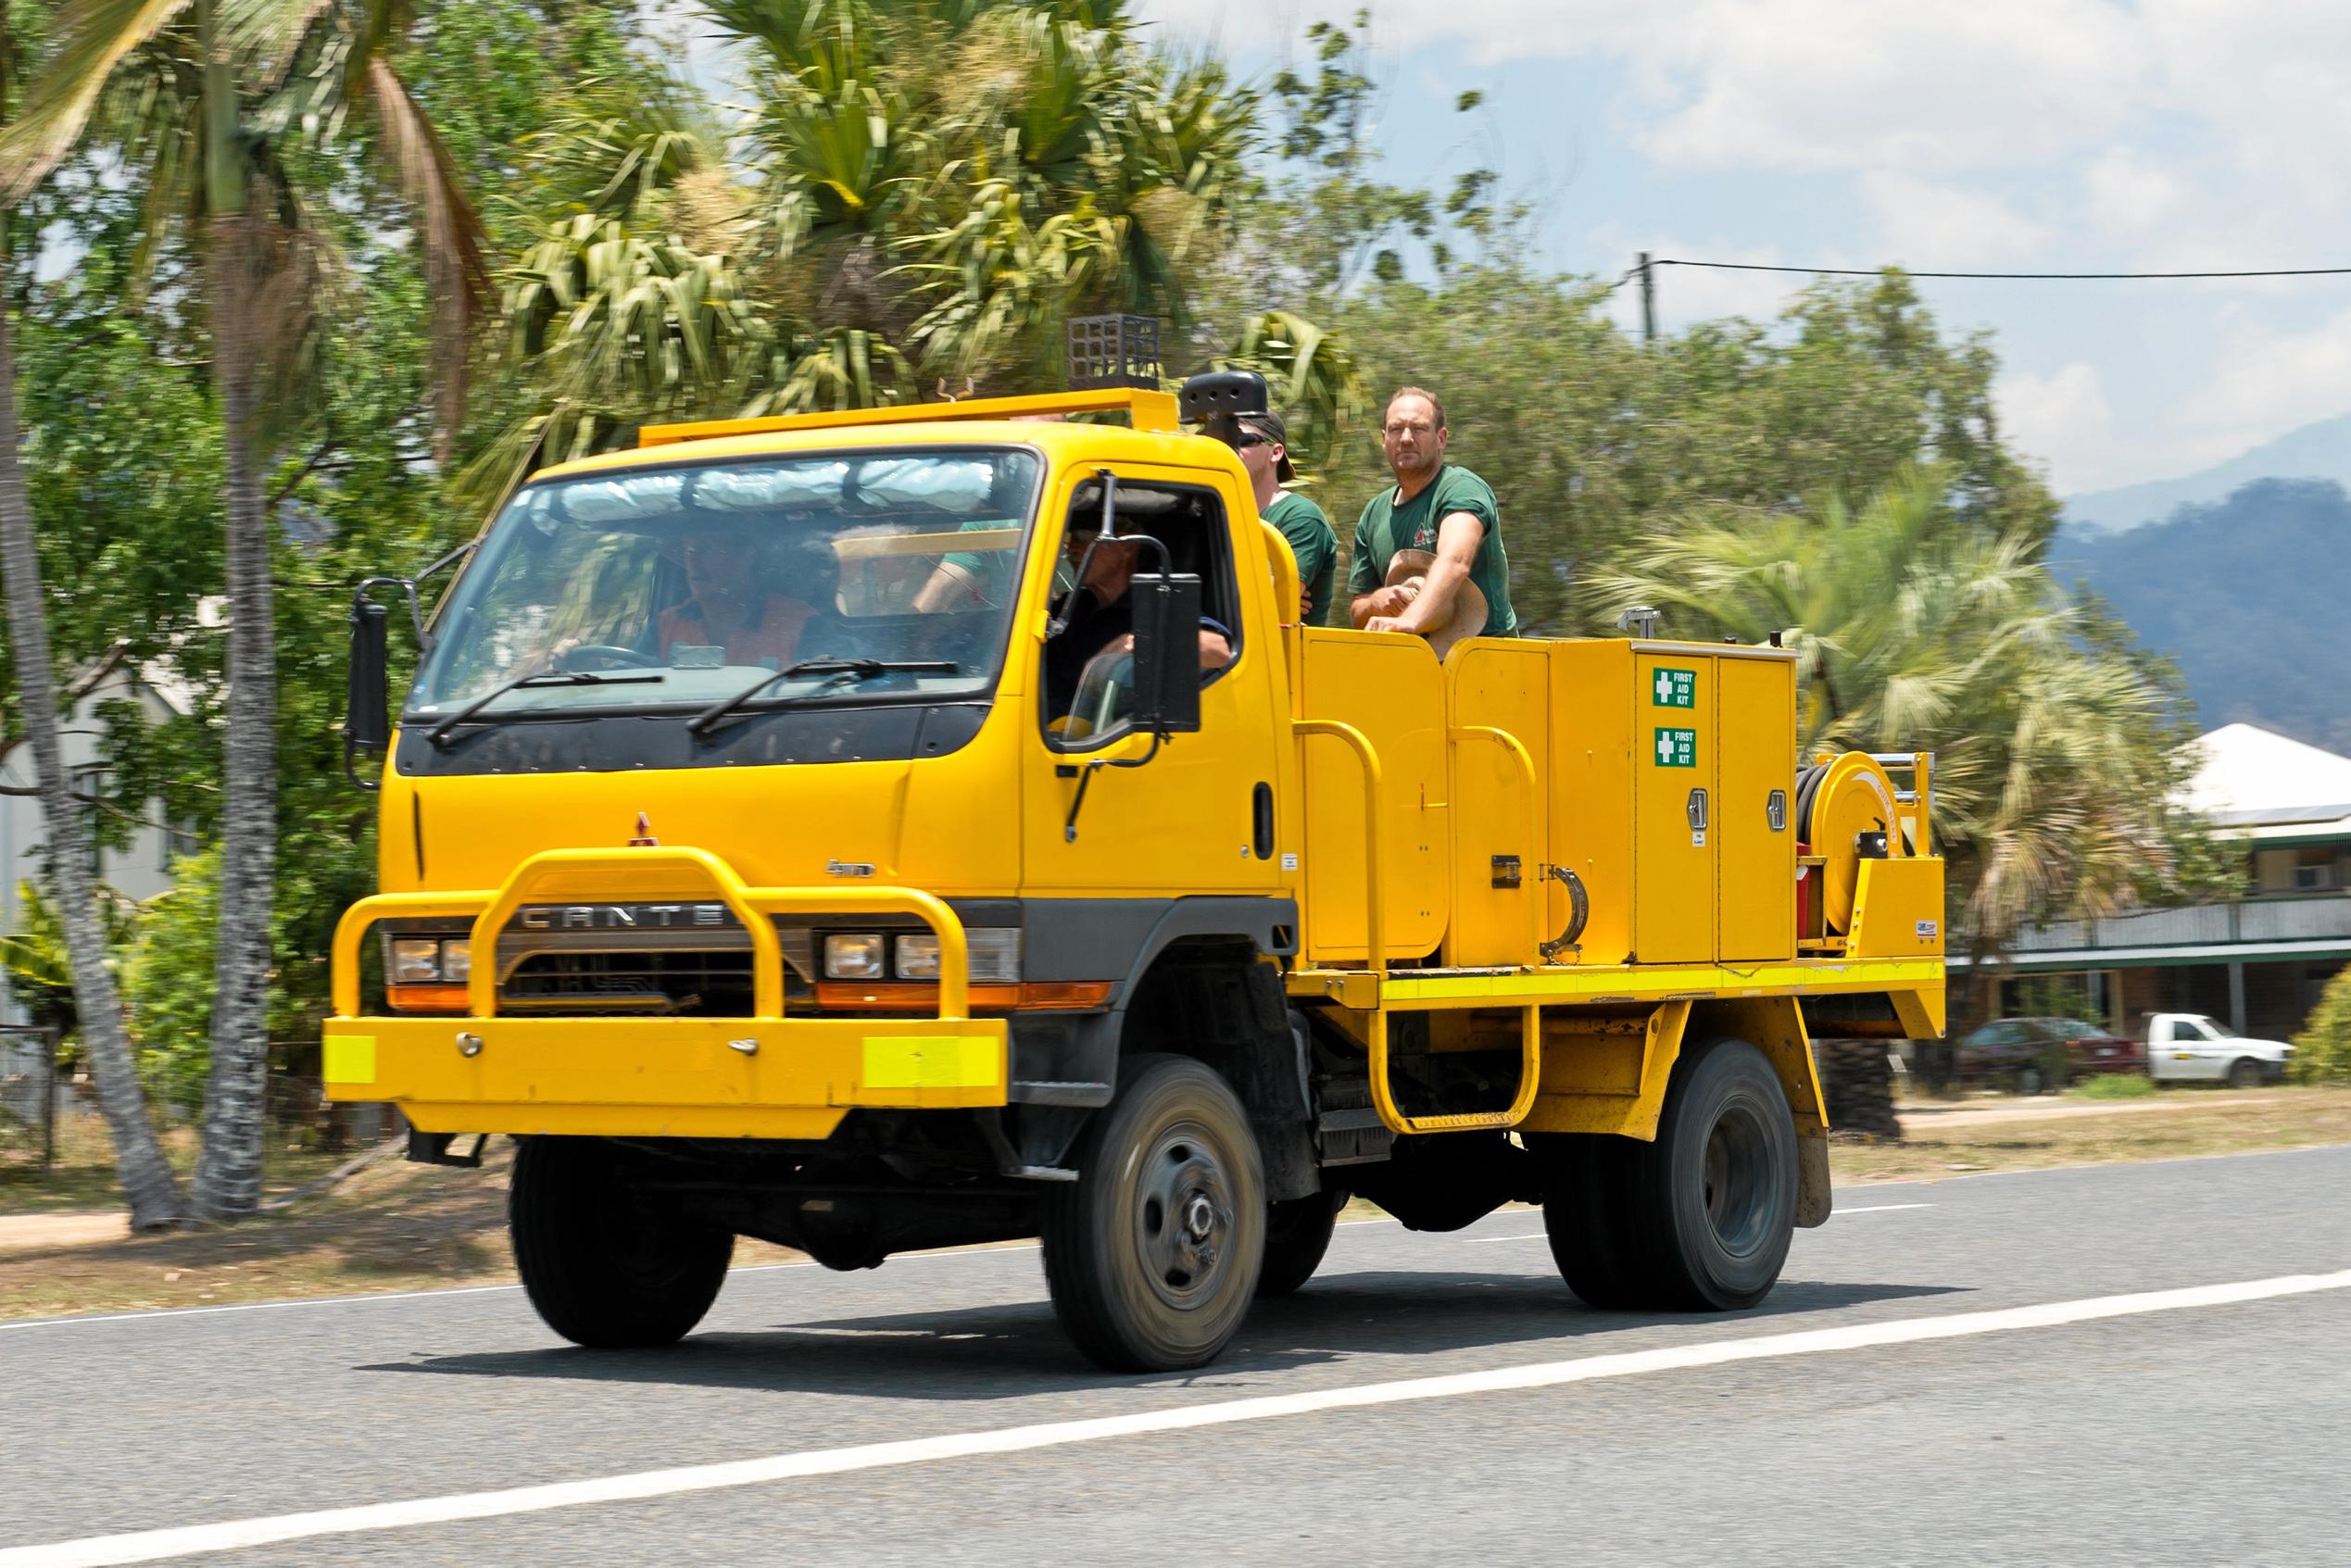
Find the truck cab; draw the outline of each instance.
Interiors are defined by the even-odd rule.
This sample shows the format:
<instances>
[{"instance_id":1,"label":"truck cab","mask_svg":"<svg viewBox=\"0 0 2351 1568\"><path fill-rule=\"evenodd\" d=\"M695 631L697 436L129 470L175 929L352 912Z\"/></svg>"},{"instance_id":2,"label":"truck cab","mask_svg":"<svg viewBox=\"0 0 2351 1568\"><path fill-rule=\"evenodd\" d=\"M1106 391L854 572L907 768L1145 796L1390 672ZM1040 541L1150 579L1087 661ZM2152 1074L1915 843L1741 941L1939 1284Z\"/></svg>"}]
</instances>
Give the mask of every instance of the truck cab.
<instances>
[{"instance_id":1,"label":"truck cab","mask_svg":"<svg viewBox=\"0 0 2351 1568\"><path fill-rule=\"evenodd\" d=\"M1540 1202L1566 1284L1594 1306L1724 1310L1763 1298L1798 1227L1828 1217L1827 1128L1806 1033L1930 1037L1942 1026L1942 863L1933 849L1928 756L1796 757L1794 655L1773 646L1470 637L1439 657L1418 637L1303 627L1295 562L1226 444L1185 430L1169 394L1124 389L647 429L639 446L534 474L492 521L439 606L396 725L383 704L383 608L355 604L352 741L381 745L380 889L340 922L323 1060L331 1097L396 1103L412 1125L410 1158L465 1164L497 1134L519 1139L510 1216L519 1272L546 1322L585 1346L660 1345L689 1333L722 1286L735 1237L752 1235L853 1269L915 1248L1038 1236L1061 1323L1095 1361L1130 1372L1201 1364L1226 1344L1254 1298L1305 1284L1351 1192L1418 1229L1454 1229L1513 1199Z\"/></svg>"},{"instance_id":2,"label":"truck cab","mask_svg":"<svg viewBox=\"0 0 2351 1568\"><path fill-rule=\"evenodd\" d=\"M2229 1025L2207 1015L2182 1013L2156 1013L2148 1020L2147 1058L2149 1075L2162 1082L2224 1082L2232 1087L2248 1088L2282 1081L2294 1053L2289 1043L2240 1036Z\"/></svg>"}]
</instances>

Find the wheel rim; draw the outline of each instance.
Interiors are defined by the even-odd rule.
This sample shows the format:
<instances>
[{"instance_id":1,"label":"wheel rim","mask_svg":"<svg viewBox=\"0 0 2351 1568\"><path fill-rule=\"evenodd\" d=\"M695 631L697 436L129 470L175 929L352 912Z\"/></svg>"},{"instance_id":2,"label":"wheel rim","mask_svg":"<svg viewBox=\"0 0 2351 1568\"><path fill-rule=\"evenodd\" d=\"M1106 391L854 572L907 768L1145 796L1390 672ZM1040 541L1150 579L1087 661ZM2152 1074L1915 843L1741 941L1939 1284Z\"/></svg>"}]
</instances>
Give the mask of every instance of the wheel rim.
<instances>
[{"instance_id":1,"label":"wheel rim","mask_svg":"<svg viewBox=\"0 0 2351 1568\"><path fill-rule=\"evenodd\" d=\"M1708 1222L1720 1247L1734 1256L1749 1256L1766 1242L1772 1203L1770 1141L1762 1119L1751 1106L1736 1105L1727 1108L1709 1133L1703 1159L1702 1191Z\"/></svg>"},{"instance_id":2,"label":"wheel rim","mask_svg":"<svg viewBox=\"0 0 2351 1568\"><path fill-rule=\"evenodd\" d=\"M1232 1193L1232 1177L1223 1154L1204 1129L1190 1122L1164 1128L1150 1146L1140 1163L1134 1189L1132 1234L1140 1272L1161 1301L1176 1309L1190 1309L1214 1295L1233 1264L1236 1211Z\"/></svg>"}]
</instances>

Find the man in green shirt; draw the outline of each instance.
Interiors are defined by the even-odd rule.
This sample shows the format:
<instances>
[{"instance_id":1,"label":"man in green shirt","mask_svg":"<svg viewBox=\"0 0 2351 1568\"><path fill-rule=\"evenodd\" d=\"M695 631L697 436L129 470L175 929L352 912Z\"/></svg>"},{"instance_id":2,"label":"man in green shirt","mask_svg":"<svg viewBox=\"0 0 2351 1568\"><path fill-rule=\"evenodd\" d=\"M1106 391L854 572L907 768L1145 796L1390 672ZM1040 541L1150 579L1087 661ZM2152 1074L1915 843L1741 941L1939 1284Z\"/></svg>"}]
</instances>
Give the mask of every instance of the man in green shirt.
<instances>
[{"instance_id":1,"label":"man in green shirt","mask_svg":"<svg viewBox=\"0 0 2351 1568\"><path fill-rule=\"evenodd\" d=\"M1280 417L1267 412L1240 416L1236 444L1242 465L1251 479L1259 515L1284 533L1295 556L1301 588L1301 621L1311 625L1325 618L1331 599L1337 555L1336 533L1322 508L1302 495L1279 489L1279 484L1294 481L1296 471L1286 451L1286 427Z\"/></svg>"},{"instance_id":2,"label":"man in green shirt","mask_svg":"<svg viewBox=\"0 0 2351 1568\"><path fill-rule=\"evenodd\" d=\"M1443 461L1449 436L1441 404L1434 395L1415 386L1400 389L1388 405L1382 433L1385 453L1398 483L1366 504L1357 527L1351 580L1352 622L1363 630L1409 633L1445 640L1465 587L1474 589L1487 608L1483 625L1453 630L1453 635L1515 635L1518 625L1509 598L1508 562L1500 533L1499 505L1490 488L1473 472ZM1391 566L1402 552L1420 552L1428 558L1417 583L1391 581Z\"/></svg>"}]
</instances>

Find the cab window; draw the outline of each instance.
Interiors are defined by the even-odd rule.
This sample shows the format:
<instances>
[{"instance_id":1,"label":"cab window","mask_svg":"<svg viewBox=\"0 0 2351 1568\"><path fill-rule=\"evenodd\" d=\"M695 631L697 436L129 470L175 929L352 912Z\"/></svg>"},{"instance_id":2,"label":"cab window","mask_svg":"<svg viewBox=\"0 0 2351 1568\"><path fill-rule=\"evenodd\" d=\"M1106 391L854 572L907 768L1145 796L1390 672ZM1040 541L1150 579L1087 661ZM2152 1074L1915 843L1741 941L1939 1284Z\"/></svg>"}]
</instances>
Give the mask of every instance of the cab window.
<instances>
[{"instance_id":1,"label":"cab window","mask_svg":"<svg viewBox=\"0 0 2351 1568\"><path fill-rule=\"evenodd\" d=\"M1061 750L1088 750L1132 732L1134 725L1131 577L1138 571L1197 575L1201 583L1201 614L1198 633L1203 686L1219 678L1241 655L1239 604L1225 508L1214 488L1119 477L1113 493L1115 539L1102 535L1104 484L1097 479L1077 485L1062 520L1053 596L1059 634L1049 637L1044 653L1041 716L1050 744ZM1158 552L1137 536L1156 539L1167 553L1163 569Z\"/></svg>"}]
</instances>

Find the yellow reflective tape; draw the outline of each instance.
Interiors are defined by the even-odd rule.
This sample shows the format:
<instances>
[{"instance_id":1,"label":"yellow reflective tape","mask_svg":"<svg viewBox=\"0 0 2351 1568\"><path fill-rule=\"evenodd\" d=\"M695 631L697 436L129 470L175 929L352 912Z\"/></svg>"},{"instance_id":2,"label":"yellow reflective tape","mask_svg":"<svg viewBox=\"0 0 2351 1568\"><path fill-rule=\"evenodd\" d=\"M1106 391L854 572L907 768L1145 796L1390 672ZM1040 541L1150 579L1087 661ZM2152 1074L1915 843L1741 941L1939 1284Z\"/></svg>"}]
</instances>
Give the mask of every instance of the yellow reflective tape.
<instances>
[{"instance_id":1,"label":"yellow reflective tape","mask_svg":"<svg viewBox=\"0 0 2351 1568\"><path fill-rule=\"evenodd\" d=\"M327 1035L323 1040L322 1074L324 1082L331 1085L370 1085L376 1081L376 1038L371 1035Z\"/></svg>"},{"instance_id":2,"label":"yellow reflective tape","mask_svg":"<svg viewBox=\"0 0 2351 1568\"><path fill-rule=\"evenodd\" d=\"M995 1086L999 1081L995 1043L983 1037L893 1035L865 1037L862 1043L861 1086L876 1089L952 1088Z\"/></svg>"}]
</instances>

